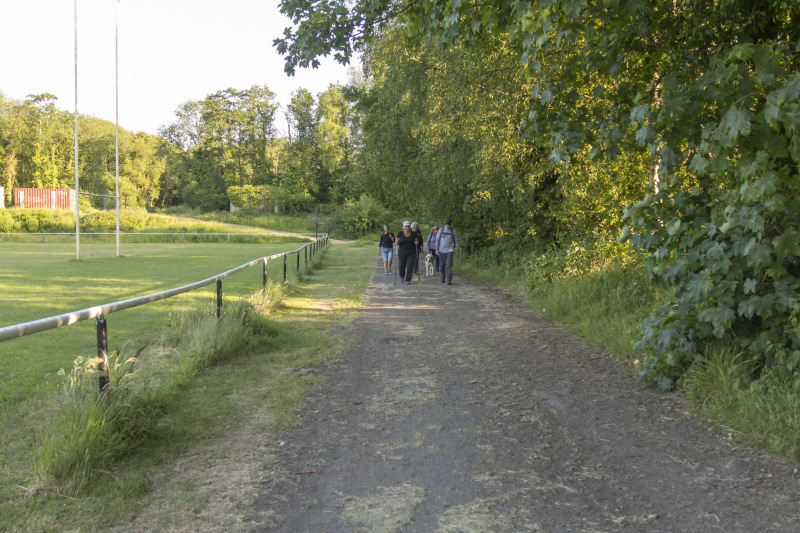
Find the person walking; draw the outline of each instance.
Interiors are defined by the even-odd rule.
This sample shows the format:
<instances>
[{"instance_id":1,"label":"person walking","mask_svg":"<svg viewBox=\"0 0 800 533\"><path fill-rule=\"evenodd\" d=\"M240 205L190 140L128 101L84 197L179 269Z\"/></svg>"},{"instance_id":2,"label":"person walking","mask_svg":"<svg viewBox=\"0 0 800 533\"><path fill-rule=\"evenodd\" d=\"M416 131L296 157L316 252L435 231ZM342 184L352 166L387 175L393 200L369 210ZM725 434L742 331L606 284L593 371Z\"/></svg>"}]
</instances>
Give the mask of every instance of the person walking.
<instances>
[{"instance_id":1,"label":"person walking","mask_svg":"<svg viewBox=\"0 0 800 533\"><path fill-rule=\"evenodd\" d=\"M423 242L422 233L417 222L412 222L411 227L411 231L415 236L417 240L415 242L417 243L415 256L414 261L414 273L418 275L419 273L419 256L421 255L423 248Z\"/></svg>"},{"instance_id":2,"label":"person walking","mask_svg":"<svg viewBox=\"0 0 800 533\"><path fill-rule=\"evenodd\" d=\"M401 282L405 281L405 284L409 285L413 274L413 265L419 238L411 231L411 223L408 221L403 221L403 232L399 233L396 240L398 250L399 272L401 278Z\"/></svg>"},{"instance_id":3,"label":"person walking","mask_svg":"<svg viewBox=\"0 0 800 533\"><path fill-rule=\"evenodd\" d=\"M445 218L445 227L439 231L436 243L436 253L440 259L441 282L451 286L452 282L452 269L454 256L458 258L459 250L459 242L457 232L452 226L452 220L449 218Z\"/></svg>"},{"instance_id":4,"label":"person walking","mask_svg":"<svg viewBox=\"0 0 800 533\"><path fill-rule=\"evenodd\" d=\"M384 225L384 233L381 235L379 245L380 254L382 255L384 268L384 275L392 275L391 267L393 251L393 247L395 240L395 236L390 230L389 225Z\"/></svg>"},{"instance_id":5,"label":"person walking","mask_svg":"<svg viewBox=\"0 0 800 533\"><path fill-rule=\"evenodd\" d=\"M436 253L436 247L437 235L439 230L438 225L434 225L431 232L428 236L426 242L426 246L427 252L434 256L435 260L435 272L439 272L439 257Z\"/></svg>"}]
</instances>

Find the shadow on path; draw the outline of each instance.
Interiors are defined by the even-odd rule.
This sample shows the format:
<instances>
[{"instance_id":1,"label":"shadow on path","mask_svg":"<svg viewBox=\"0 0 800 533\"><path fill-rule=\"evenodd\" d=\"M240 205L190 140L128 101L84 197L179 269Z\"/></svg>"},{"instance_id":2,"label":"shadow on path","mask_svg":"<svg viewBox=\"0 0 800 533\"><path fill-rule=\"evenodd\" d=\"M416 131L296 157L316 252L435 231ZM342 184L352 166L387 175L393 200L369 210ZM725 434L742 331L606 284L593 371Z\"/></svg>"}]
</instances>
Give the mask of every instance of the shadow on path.
<instances>
[{"instance_id":1,"label":"shadow on path","mask_svg":"<svg viewBox=\"0 0 800 533\"><path fill-rule=\"evenodd\" d=\"M733 446L686 415L680 395L658 393L633 378L629 367L607 359L548 319L498 291L455 274L452 287L440 284L438 276L396 286L378 262L366 293L363 309L353 325L360 341L332 365L317 370L330 380L311 394L302 414L302 427L284 432L273 451L280 459L270 466L249 520L256 531L354 532L660 531L800 531L800 505L794 467Z\"/></svg>"}]
</instances>

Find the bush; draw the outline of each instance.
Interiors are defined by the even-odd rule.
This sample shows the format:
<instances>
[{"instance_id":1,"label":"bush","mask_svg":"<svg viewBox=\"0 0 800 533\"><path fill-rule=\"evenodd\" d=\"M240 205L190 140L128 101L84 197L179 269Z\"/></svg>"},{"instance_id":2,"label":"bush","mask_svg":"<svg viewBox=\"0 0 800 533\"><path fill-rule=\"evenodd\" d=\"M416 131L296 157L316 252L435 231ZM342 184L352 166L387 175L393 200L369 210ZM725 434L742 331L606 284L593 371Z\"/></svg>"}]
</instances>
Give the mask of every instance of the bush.
<instances>
[{"instance_id":1,"label":"bush","mask_svg":"<svg viewBox=\"0 0 800 533\"><path fill-rule=\"evenodd\" d=\"M87 232L91 232L95 233L100 232L107 232L114 231L116 227L116 215L114 211L110 210L101 210L88 214L81 218L81 230Z\"/></svg>"},{"instance_id":2,"label":"bush","mask_svg":"<svg viewBox=\"0 0 800 533\"><path fill-rule=\"evenodd\" d=\"M40 221L41 220L37 212L33 211L26 211L28 210L20 212L18 219L22 231L25 232L35 233L39 231Z\"/></svg>"},{"instance_id":3,"label":"bush","mask_svg":"<svg viewBox=\"0 0 800 533\"><path fill-rule=\"evenodd\" d=\"M358 200L347 200L336 212L334 216L336 225L342 228L345 234L352 237L364 236L369 232L381 227L387 215L387 211L380 202L366 195L362 195Z\"/></svg>"},{"instance_id":4,"label":"bush","mask_svg":"<svg viewBox=\"0 0 800 533\"><path fill-rule=\"evenodd\" d=\"M4 208L5 209L0 209L0 233L13 233L20 232L20 225L16 220L11 214L9 210Z\"/></svg>"},{"instance_id":5,"label":"bush","mask_svg":"<svg viewBox=\"0 0 800 533\"><path fill-rule=\"evenodd\" d=\"M195 209L199 207L202 202L199 195L200 185L196 182L191 182L183 187L181 194L183 204L191 209Z\"/></svg>"},{"instance_id":6,"label":"bush","mask_svg":"<svg viewBox=\"0 0 800 533\"><path fill-rule=\"evenodd\" d=\"M612 264L625 265L641 261L642 255L635 253L628 245L620 244L610 236L597 235L594 241L580 242L573 242L568 246L530 257L523 265L527 276L528 289L535 294L542 286L564 278L593 272Z\"/></svg>"}]
</instances>

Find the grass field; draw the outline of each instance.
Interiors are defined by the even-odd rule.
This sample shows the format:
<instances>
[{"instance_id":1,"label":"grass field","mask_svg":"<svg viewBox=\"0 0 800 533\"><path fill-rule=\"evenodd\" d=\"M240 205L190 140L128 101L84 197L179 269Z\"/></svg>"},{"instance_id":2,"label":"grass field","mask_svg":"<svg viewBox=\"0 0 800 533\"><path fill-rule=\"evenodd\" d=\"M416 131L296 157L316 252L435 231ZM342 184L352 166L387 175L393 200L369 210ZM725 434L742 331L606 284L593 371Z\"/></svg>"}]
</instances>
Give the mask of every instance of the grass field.
<instances>
[{"instance_id":1,"label":"grass field","mask_svg":"<svg viewBox=\"0 0 800 533\"><path fill-rule=\"evenodd\" d=\"M5 326L156 292L202 280L257 258L299 248L300 244L253 245L237 244L128 244L123 247L124 254L116 258L113 244L82 244L81 262L76 262L74 244L3 243L0 266L0 325ZM0 412L39 389L61 381L55 376L61 368L69 369L76 356L95 356L96 338L94 320L88 321L0 343L0 375L4 383L0 391ZM107 316L110 350L132 338L146 339L148 332L161 331L171 316L216 297L214 284L196 291ZM262 270L254 266L223 281L223 298L251 294L262 286ZM268 268L269 278L277 280L282 277L282 262L274 261ZM296 262L289 260L289 268L296 269Z\"/></svg>"},{"instance_id":2,"label":"grass field","mask_svg":"<svg viewBox=\"0 0 800 533\"><path fill-rule=\"evenodd\" d=\"M153 491L169 481L169 463L221 440L240 427L280 427L291 423L304 391L316 378L300 369L310 368L341 350L348 342L329 331L336 325L341 331L342 317L357 309L368 277L374 266L372 247L337 245L325 251L308 273L293 277L279 308L270 318L269 339L264 348L213 364L179 387L179 393L163 407L166 420L154 425L146 441L94 476L91 486L78 492L64 493L57 487L37 487L30 469L49 425L58 414L65 377L57 374L61 367L68 372L76 355L93 356L96 351L93 321L0 343L0 380L3 397L0 417L0 529L12 531L108 530L122 517L135 512L154 498ZM116 258L108 244L84 251L80 264L73 260L74 249L68 246L4 244L0 264L0 287L3 303L0 325L9 324L147 293L200 280L262 256L281 251L268 246L224 244L148 245L126 248L124 257ZM176 317L211 301L213 287L109 316L110 345L132 343L138 346L158 337ZM251 295L261 289L261 270L256 266L223 282L226 297ZM181 505L189 493L192 507L204 496L183 485L159 493L159 497L174 499L171 505ZM282 277L282 264L278 260L270 270L270 279ZM282 250L298 248L296 244L283 245ZM226 443L228 451L238 444Z\"/></svg>"}]
</instances>

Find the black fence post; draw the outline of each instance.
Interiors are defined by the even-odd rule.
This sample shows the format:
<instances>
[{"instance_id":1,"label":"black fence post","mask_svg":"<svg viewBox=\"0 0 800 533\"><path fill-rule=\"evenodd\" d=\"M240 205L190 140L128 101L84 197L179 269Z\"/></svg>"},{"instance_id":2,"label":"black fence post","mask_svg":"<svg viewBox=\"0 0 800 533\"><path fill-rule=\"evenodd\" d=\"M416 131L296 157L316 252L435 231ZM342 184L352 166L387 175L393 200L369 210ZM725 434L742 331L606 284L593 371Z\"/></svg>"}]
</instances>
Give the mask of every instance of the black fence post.
<instances>
[{"instance_id":1,"label":"black fence post","mask_svg":"<svg viewBox=\"0 0 800 533\"><path fill-rule=\"evenodd\" d=\"M297 256L296 270L299 274L300 268L300 260L299 253L298 251Z\"/></svg>"},{"instance_id":2,"label":"black fence post","mask_svg":"<svg viewBox=\"0 0 800 533\"><path fill-rule=\"evenodd\" d=\"M269 260L265 259L263 265L263 287L265 290L267 283L267 265L268 261Z\"/></svg>"},{"instance_id":3,"label":"black fence post","mask_svg":"<svg viewBox=\"0 0 800 533\"><path fill-rule=\"evenodd\" d=\"M97 345L98 355L101 361L98 367L100 372L99 379L99 390L101 394L109 385L108 354L107 325L105 316L102 315L96 318Z\"/></svg>"},{"instance_id":4,"label":"black fence post","mask_svg":"<svg viewBox=\"0 0 800 533\"><path fill-rule=\"evenodd\" d=\"M219 321L221 316L222 300L222 281L217 279L216 284L217 295L216 300L216 316Z\"/></svg>"},{"instance_id":5,"label":"black fence post","mask_svg":"<svg viewBox=\"0 0 800 533\"><path fill-rule=\"evenodd\" d=\"M284 284L287 280L287 257L285 253L283 256L283 278Z\"/></svg>"},{"instance_id":6,"label":"black fence post","mask_svg":"<svg viewBox=\"0 0 800 533\"><path fill-rule=\"evenodd\" d=\"M305 246L304 249L304 259L305 263L304 266L305 270L308 270L308 246Z\"/></svg>"}]
</instances>

